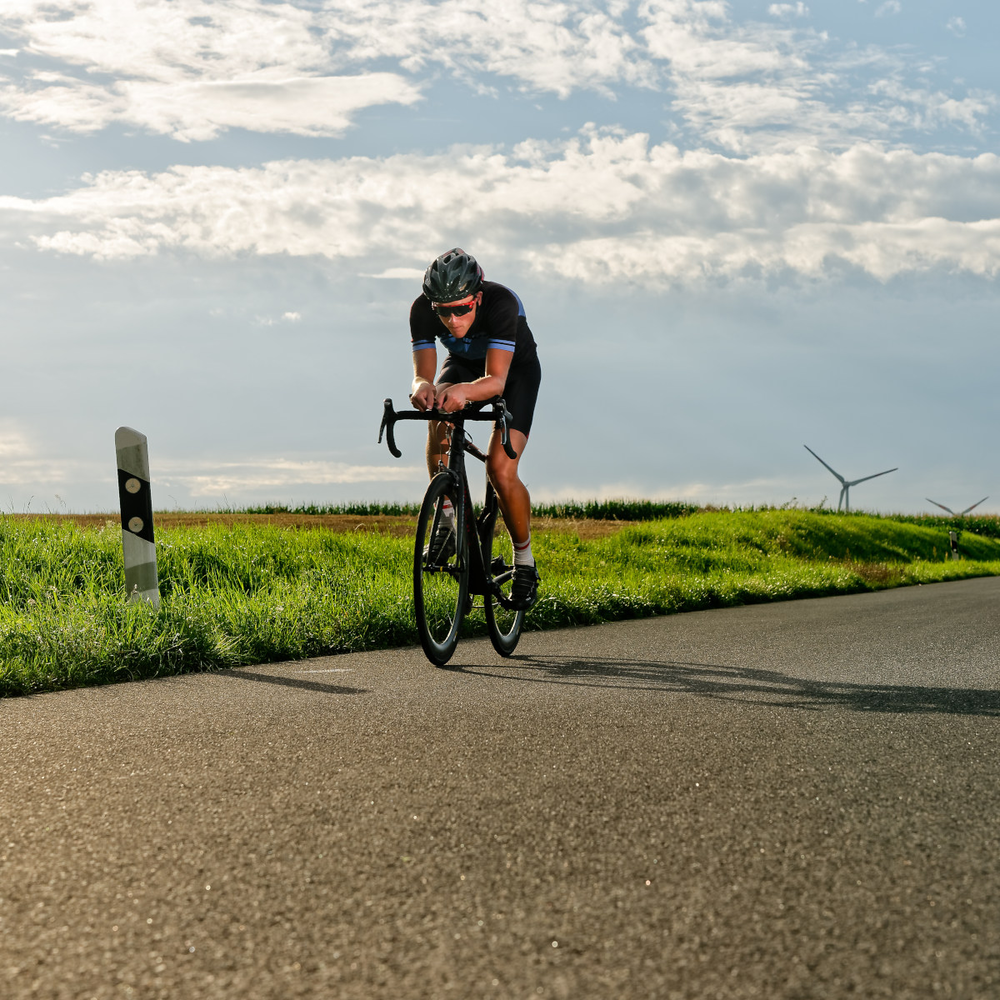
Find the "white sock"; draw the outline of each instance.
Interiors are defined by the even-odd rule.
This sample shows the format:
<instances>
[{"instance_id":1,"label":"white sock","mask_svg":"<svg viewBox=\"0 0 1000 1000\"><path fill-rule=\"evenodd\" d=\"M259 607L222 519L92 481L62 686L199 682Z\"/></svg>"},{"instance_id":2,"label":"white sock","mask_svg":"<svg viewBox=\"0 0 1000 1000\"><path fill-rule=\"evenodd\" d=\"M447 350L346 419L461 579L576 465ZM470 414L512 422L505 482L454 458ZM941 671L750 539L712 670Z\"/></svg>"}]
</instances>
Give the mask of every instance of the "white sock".
<instances>
[{"instance_id":1,"label":"white sock","mask_svg":"<svg viewBox=\"0 0 1000 1000\"><path fill-rule=\"evenodd\" d=\"M517 543L512 541L514 552L514 565L534 565L535 561L533 557L531 545L531 537L529 532L528 539L523 543Z\"/></svg>"},{"instance_id":2,"label":"white sock","mask_svg":"<svg viewBox=\"0 0 1000 1000\"><path fill-rule=\"evenodd\" d=\"M441 510L443 514L448 520L451 525L454 526L455 518L455 509L449 498L445 497L441 504Z\"/></svg>"}]
</instances>

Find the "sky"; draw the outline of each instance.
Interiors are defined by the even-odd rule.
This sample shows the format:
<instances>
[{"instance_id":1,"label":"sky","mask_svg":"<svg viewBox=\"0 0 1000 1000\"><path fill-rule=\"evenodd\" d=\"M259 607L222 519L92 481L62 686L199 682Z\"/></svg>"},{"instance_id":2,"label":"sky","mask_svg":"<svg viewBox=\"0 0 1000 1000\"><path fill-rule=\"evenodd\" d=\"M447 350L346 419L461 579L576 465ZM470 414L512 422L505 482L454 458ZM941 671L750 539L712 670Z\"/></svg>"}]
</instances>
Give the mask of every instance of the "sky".
<instances>
[{"instance_id":1,"label":"sky","mask_svg":"<svg viewBox=\"0 0 1000 1000\"><path fill-rule=\"evenodd\" d=\"M785 3L709 0L5 0L0 10L0 511L48 513L116 510L114 429L126 424L148 435L154 506L164 510L420 499L426 474L418 425L399 426L400 460L376 443L383 398L405 405L412 375L407 314L429 261L459 245L523 299L544 368L540 400L520 471L536 502L627 497L725 505L837 504L841 486L804 445L850 480L898 468L851 490L852 509L939 513L928 498L958 511L989 495L976 512L999 513L997 341L1000 257L1000 68L1000 6L989 0L815 0Z\"/></svg>"}]
</instances>

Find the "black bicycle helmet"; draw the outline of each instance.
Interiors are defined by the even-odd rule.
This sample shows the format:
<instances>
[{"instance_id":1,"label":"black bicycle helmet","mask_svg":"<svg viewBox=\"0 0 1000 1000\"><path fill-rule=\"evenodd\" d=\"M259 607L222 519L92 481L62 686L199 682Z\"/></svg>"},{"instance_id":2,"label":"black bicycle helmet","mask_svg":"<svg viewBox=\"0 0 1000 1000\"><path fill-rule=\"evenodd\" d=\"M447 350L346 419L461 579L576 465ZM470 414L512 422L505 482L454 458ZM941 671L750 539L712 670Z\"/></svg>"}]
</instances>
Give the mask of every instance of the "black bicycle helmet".
<instances>
[{"instance_id":1,"label":"black bicycle helmet","mask_svg":"<svg viewBox=\"0 0 1000 1000\"><path fill-rule=\"evenodd\" d=\"M476 259L460 248L454 248L438 256L426 270L423 281L422 289L425 296L433 302L453 302L474 294L479 291L482 286L484 274Z\"/></svg>"}]
</instances>

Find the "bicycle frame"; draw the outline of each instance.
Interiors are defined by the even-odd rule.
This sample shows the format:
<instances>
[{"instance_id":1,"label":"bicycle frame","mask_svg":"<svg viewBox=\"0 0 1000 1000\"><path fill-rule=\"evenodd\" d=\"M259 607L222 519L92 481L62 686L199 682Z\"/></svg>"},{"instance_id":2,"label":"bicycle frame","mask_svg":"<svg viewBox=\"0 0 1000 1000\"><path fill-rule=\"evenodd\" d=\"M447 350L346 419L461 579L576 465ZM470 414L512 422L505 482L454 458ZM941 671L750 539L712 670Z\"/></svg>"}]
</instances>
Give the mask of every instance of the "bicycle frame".
<instances>
[{"instance_id":1,"label":"bicycle frame","mask_svg":"<svg viewBox=\"0 0 1000 1000\"><path fill-rule=\"evenodd\" d=\"M394 438L394 425L397 420L439 421L451 425L448 464L441 469L453 478L461 501L456 512L457 537L466 539L465 549L470 560L469 594L485 596L492 593L503 605L508 603L492 583L492 577L485 564L483 552L498 513L493 486L487 481L486 497L481 511L474 521L469 515L475 510L466 470L465 457L468 453L485 463L488 457L467 437L464 426L467 420L481 421L492 420L496 429L501 430L501 440L505 451L511 459L518 457L509 440L508 430L510 415L502 398L498 397L492 400L469 405L466 409L451 413L434 410L424 411L395 411L391 398L384 399L384 411L378 439L379 444L385 435L388 448L395 457L402 457Z\"/></svg>"},{"instance_id":2,"label":"bicycle frame","mask_svg":"<svg viewBox=\"0 0 1000 1000\"><path fill-rule=\"evenodd\" d=\"M414 544L414 609L419 639L426 655L436 666L444 666L454 653L464 619L473 606L472 595L483 595L483 610L491 643L501 656L511 656L518 643L524 622L524 609L514 608L506 589L513 585L514 564L509 542L497 534L498 498L488 476L484 505L477 517L466 470L465 457L468 452L486 464L487 456L471 442L465 431L466 420L493 420L508 457L517 458L508 436L510 415L500 397L490 401L490 411L483 402L451 414L438 411L395 411L391 399L385 399L379 442L386 433L388 448L398 458L393 432L397 419L443 422L449 438L447 466L442 459L439 472L432 476L419 511ZM442 523L448 501L454 508L454 531Z\"/></svg>"}]
</instances>

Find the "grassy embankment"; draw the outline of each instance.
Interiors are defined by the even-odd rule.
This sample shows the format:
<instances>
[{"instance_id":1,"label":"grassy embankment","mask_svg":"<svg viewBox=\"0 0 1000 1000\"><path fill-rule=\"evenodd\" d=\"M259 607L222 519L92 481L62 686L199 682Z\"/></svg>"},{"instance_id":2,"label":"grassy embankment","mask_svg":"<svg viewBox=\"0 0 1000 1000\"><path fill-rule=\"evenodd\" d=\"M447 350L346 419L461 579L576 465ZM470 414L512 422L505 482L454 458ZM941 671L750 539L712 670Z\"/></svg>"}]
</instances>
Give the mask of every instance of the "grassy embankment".
<instances>
[{"instance_id":1,"label":"grassy embankment","mask_svg":"<svg viewBox=\"0 0 1000 1000\"><path fill-rule=\"evenodd\" d=\"M120 528L110 517L103 527L86 529L65 522L0 516L0 694L6 695L342 652L416 643L411 607L411 544L409 538L371 532L297 531L253 524L163 529L157 535L162 602L161 610L124 602ZM534 548L543 576L543 598L529 616L531 628L551 628L766 601L835 594L1000 573L1000 523L995 519L890 518L799 510L692 512L682 505L631 504L617 510L635 516L673 514L591 538L571 521L552 521L535 535ZM563 504L538 513L591 517L609 509ZM948 529L962 526L962 561L948 560ZM470 634L483 632L482 612L476 609L466 628Z\"/></svg>"}]
</instances>

